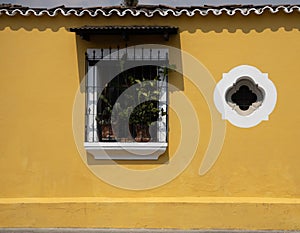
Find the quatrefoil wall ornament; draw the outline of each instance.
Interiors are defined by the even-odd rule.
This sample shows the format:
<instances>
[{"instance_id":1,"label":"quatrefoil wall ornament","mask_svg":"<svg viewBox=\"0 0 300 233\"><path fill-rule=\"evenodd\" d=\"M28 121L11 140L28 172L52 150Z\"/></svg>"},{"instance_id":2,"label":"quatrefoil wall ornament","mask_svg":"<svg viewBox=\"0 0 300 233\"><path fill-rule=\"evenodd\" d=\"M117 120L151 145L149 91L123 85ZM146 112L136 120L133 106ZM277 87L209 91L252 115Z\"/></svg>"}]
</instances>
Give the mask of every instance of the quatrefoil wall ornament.
<instances>
[{"instance_id":1,"label":"quatrefoil wall ornament","mask_svg":"<svg viewBox=\"0 0 300 233\"><path fill-rule=\"evenodd\" d=\"M229 121L234 125L243 128L247 128L255 126L262 121L269 119L269 114L274 110L277 99L277 93L276 88L272 81L268 78L268 74L264 73L252 66L242 65L233 69L228 73L224 73L221 81L219 81L214 91L214 102L218 110L222 114L222 118Z\"/></svg>"}]
</instances>

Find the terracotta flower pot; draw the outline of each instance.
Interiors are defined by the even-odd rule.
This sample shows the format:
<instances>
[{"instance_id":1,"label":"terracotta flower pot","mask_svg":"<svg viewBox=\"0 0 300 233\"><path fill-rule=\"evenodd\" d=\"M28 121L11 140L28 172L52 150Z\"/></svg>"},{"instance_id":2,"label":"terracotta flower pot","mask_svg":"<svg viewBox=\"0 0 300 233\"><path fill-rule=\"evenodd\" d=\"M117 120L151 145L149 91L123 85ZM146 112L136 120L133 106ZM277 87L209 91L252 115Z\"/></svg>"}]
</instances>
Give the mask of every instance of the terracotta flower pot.
<instances>
[{"instance_id":1,"label":"terracotta flower pot","mask_svg":"<svg viewBox=\"0 0 300 233\"><path fill-rule=\"evenodd\" d=\"M114 137L111 125L109 124L102 124L101 127L101 135L102 139L113 139Z\"/></svg>"},{"instance_id":2,"label":"terracotta flower pot","mask_svg":"<svg viewBox=\"0 0 300 233\"><path fill-rule=\"evenodd\" d=\"M136 133L135 141L138 142L149 142L151 139L149 131L149 126L147 125L136 125L135 129Z\"/></svg>"}]
</instances>

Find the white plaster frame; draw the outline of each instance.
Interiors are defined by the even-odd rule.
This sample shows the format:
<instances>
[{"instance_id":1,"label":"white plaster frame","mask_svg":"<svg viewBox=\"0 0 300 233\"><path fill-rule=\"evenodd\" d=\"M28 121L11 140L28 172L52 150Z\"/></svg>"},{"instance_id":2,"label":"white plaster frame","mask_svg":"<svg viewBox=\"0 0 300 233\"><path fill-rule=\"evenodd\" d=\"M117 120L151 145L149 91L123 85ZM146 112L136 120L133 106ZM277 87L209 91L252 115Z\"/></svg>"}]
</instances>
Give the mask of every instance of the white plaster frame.
<instances>
[{"instance_id":1,"label":"white plaster frame","mask_svg":"<svg viewBox=\"0 0 300 233\"><path fill-rule=\"evenodd\" d=\"M156 160L165 152L168 145L167 143L153 142L142 143L138 142L111 142L107 143L103 142L85 142L84 145L88 153L92 154L95 159L104 160Z\"/></svg>"},{"instance_id":2,"label":"white plaster frame","mask_svg":"<svg viewBox=\"0 0 300 233\"><path fill-rule=\"evenodd\" d=\"M222 119L227 120L232 124L238 127L245 128L249 128L258 125L262 121L266 121L269 119L269 115L274 109L276 104L277 98L277 93L276 88L272 81L268 77L268 73L263 73L255 67L248 65L242 65L232 69L227 73L223 73L222 79L218 82L214 91L214 101L215 105L218 110L222 115ZM241 115L226 103L226 94L227 90L233 86L239 79L245 77L247 77L254 81L256 85L264 91L264 99L260 106L254 110L251 114L247 115Z\"/></svg>"}]
</instances>

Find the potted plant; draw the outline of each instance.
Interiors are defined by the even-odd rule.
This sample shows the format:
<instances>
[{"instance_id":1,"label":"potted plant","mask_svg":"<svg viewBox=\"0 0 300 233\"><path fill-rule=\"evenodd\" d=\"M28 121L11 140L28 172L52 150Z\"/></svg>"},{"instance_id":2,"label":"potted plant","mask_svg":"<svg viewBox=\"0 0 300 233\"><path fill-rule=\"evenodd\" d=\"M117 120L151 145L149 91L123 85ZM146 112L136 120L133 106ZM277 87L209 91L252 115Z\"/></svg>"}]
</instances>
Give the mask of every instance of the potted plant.
<instances>
[{"instance_id":1,"label":"potted plant","mask_svg":"<svg viewBox=\"0 0 300 233\"><path fill-rule=\"evenodd\" d=\"M135 131L135 141L140 142L147 142L151 140L151 136L149 132L149 128L152 123L158 120L160 115L162 116L167 114L163 110L163 109L160 110L158 106L158 101L154 100L150 100L152 101L147 101L142 103L135 108L134 109L130 117L130 122L133 126Z\"/></svg>"},{"instance_id":2,"label":"potted plant","mask_svg":"<svg viewBox=\"0 0 300 233\"><path fill-rule=\"evenodd\" d=\"M108 141L116 139L112 130L111 123L111 117L112 107L107 98L102 94L101 94L99 98L102 100L102 104L106 106L104 106L102 107L102 111L97 113L96 119L98 132L98 137L99 137L101 141Z\"/></svg>"},{"instance_id":3,"label":"potted plant","mask_svg":"<svg viewBox=\"0 0 300 233\"><path fill-rule=\"evenodd\" d=\"M113 126L113 130L115 135L118 140L119 141L124 142L133 141L132 136L132 126L128 121L130 114L133 110L133 106L129 106L127 107L121 106L121 103L117 102L114 106L115 110L115 114L111 116L111 122Z\"/></svg>"},{"instance_id":4,"label":"potted plant","mask_svg":"<svg viewBox=\"0 0 300 233\"><path fill-rule=\"evenodd\" d=\"M159 109L159 100L158 102L160 92L157 88L158 77L156 77L152 80L147 80L143 78L141 79L135 79L135 83L138 85L135 85L136 93L137 95L135 100L139 103L133 110L130 116L129 122L133 127L135 131L135 135L134 139L138 142L147 142L151 140L151 136L149 132L149 128L152 123L157 121L160 116L166 115L166 113L163 109Z\"/></svg>"}]
</instances>

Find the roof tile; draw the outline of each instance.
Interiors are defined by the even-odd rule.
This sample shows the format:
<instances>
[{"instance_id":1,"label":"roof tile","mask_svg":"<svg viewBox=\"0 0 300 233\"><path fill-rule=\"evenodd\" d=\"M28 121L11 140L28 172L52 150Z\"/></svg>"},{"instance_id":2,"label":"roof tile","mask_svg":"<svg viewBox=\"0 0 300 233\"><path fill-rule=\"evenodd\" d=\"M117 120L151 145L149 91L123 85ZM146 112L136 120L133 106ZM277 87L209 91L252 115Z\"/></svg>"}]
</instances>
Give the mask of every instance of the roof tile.
<instances>
[{"instance_id":1,"label":"roof tile","mask_svg":"<svg viewBox=\"0 0 300 233\"><path fill-rule=\"evenodd\" d=\"M259 15L265 12L278 13L276 12L282 11L286 13L300 12L300 5L279 5L275 6L271 5L263 5L259 6L255 5L234 5L212 6L208 5L184 7L175 7L164 5L138 5L135 7L113 6L101 7L90 7L86 8L76 7L66 7L63 5L48 9L44 8L30 8L19 5L7 4L0 4L0 15L5 14L9 16L13 16L17 14L21 14L24 16L28 16L32 14L39 16L46 14L53 17L59 14L66 16L72 14L76 16L81 16L84 14L89 14L92 18L99 15L106 16L114 15L123 16L130 14L134 16L144 15L148 17L152 17L155 15L167 16L168 15L178 16L182 15L193 16L197 14L204 16L210 13L215 14L213 15L227 14L232 16L238 12L244 15L248 15L251 13Z\"/></svg>"}]
</instances>

